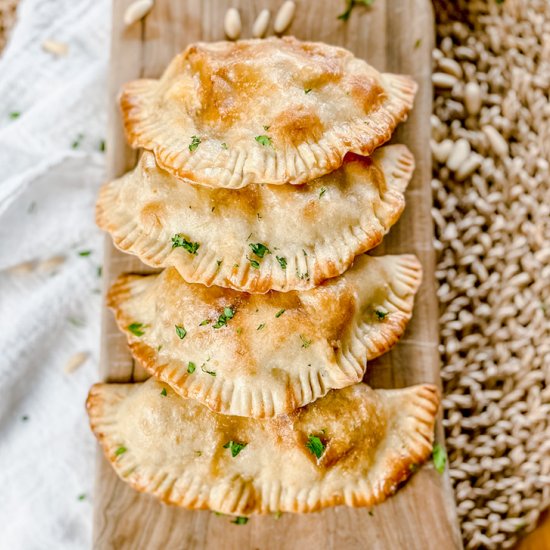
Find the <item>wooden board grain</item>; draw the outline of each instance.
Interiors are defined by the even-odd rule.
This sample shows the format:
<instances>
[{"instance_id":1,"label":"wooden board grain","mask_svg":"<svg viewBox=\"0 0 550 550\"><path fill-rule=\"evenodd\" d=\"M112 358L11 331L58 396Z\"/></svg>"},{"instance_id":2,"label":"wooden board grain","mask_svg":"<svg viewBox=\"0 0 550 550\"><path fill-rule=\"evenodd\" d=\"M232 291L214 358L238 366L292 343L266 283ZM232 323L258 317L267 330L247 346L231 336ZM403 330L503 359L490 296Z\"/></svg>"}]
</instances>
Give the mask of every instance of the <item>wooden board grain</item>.
<instances>
[{"instance_id":1,"label":"wooden board grain","mask_svg":"<svg viewBox=\"0 0 550 550\"><path fill-rule=\"evenodd\" d=\"M96 549L168 550L177 549L345 549L453 549L461 547L452 494L447 477L439 475L431 465L426 465L393 497L372 511L342 507L308 515L285 514L281 518L255 517L245 526L234 526L227 517L220 517L208 512L190 512L162 505L152 498L135 492L119 480L102 456L98 456L93 544ZM396 132L394 141L406 143L415 154L417 169L407 193L407 206L403 217L375 253L414 252L421 260L425 273L423 285L417 297L414 316L401 343L390 353L368 365L366 381L375 387L400 387L421 382L439 383L438 331L432 239L429 136L432 92L430 80L433 16L429 0L376 0L371 9L357 7L347 24L336 18L345 2L336 0L300 0L293 25L288 32L302 39L317 40L346 47L381 70L412 74L420 86L414 110L407 123ZM141 76L158 77L172 56L192 41L223 39L223 19L227 7L239 7L243 21L243 37L249 36L254 17L264 6L275 12L283 1L269 0L157 0L153 11L140 23L125 29L121 17L131 0L114 0L110 86L110 125L108 139L108 164L110 177L118 176L135 164L137 156L125 143L116 101L117 93L122 82ZM117 330L110 312L105 311L103 319L101 378L110 381L142 380L146 374L131 360L124 338ZM116 251L107 237L104 273L107 287L122 271L148 271L139 261Z\"/></svg>"}]
</instances>

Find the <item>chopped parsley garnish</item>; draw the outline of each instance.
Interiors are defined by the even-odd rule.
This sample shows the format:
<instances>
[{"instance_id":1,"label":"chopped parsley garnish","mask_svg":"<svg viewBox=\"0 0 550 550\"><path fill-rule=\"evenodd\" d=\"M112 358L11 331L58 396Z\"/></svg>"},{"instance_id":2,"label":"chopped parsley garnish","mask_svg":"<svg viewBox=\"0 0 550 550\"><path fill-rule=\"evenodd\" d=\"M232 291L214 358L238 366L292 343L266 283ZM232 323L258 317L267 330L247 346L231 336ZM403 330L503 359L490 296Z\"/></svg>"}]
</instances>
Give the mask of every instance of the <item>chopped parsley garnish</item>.
<instances>
[{"instance_id":1,"label":"chopped parsley garnish","mask_svg":"<svg viewBox=\"0 0 550 550\"><path fill-rule=\"evenodd\" d=\"M200 144L201 142L201 138L195 135L191 137L191 142L189 145L189 150L192 152L196 150Z\"/></svg>"},{"instance_id":2,"label":"chopped parsley garnish","mask_svg":"<svg viewBox=\"0 0 550 550\"><path fill-rule=\"evenodd\" d=\"M205 368L205 364L204 362L201 366L201 370L205 373L215 377L216 376L216 372L214 371L210 371Z\"/></svg>"},{"instance_id":3,"label":"chopped parsley garnish","mask_svg":"<svg viewBox=\"0 0 550 550\"><path fill-rule=\"evenodd\" d=\"M368 510L368 515L372 517L374 516L374 514L372 510Z\"/></svg>"},{"instance_id":4,"label":"chopped parsley garnish","mask_svg":"<svg viewBox=\"0 0 550 550\"><path fill-rule=\"evenodd\" d=\"M302 342L302 348L307 348L311 345L312 341L307 339L306 337L300 334L300 338Z\"/></svg>"},{"instance_id":5,"label":"chopped parsley garnish","mask_svg":"<svg viewBox=\"0 0 550 550\"><path fill-rule=\"evenodd\" d=\"M304 89L304 92L306 95L310 93L313 90L310 88L306 88L308 89Z\"/></svg>"},{"instance_id":6,"label":"chopped parsley garnish","mask_svg":"<svg viewBox=\"0 0 550 550\"><path fill-rule=\"evenodd\" d=\"M227 144L225 142L221 143L221 145L222 149L227 150L228 148Z\"/></svg>"},{"instance_id":7,"label":"chopped parsley garnish","mask_svg":"<svg viewBox=\"0 0 550 550\"><path fill-rule=\"evenodd\" d=\"M254 269L259 269L260 267L260 265L258 261L247 257L251 265Z\"/></svg>"},{"instance_id":8,"label":"chopped parsley garnish","mask_svg":"<svg viewBox=\"0 0 550 550\"><path fill-rule=\"evenodd\" d=\"M181 234L175 234L172 238L172 248L182 247L191 254L196 255L201 243L196 242L192 242L188 240Z\"/></svg>"},{"instance_id":9,"label":"chopped parsley garnish","mask_svg":"<svg viewBox=\"0 0 550 550\"><path fill-rule=\"evenodd\" d=\"M322 456L325 451L325 446L319 437L315 436L316 435L310 434L306 446L311 453L318 459Z\"/></svg>"},{"instance_id":10,"label":"chopped parsley garnish","mask_svg":"<svg viewBox=\"0 0 550 550\"><path fill-rule=\"evenodd\" d=\"M9 116L10 119L14 120L20 117L21 113L18 111L14 111L10 113Z\"/></svg>"},{"instance_id":11,"label":"chopped parsley garnish","mask_svg":"<svg viewBox=\"0 0 550 550\"><path fill-rule=\"evenodd\" d=\"M277 511L274 515L275 520L276 519L280 519L281 515L282 517L282 513L281 511Z\"/></svg>"},{"instance_id":12,"label":"chopped parsley garnish","mask_svg":"<svg viewBox=\"0 0 550 550\"><path fill-rule=\"evenodd\" d=\"M187 368L187 372L190 374L194 373L196 369L196 365L192 362L189 362Z\"/></svg>"},{"instance_id":13,"label":"chopped parsley garnish","mask_svg":"<svg viewBox=\"0 0 550 550\"><path fill-rule=\"evenodd\" d=\"M415 41L414 48L414 49L418 49L416 48L420 47L421 43L422 43L422 39L420 38L419 38Z\"/></svg>"},{"instance_id":14,"label":"chopped parsley garnish","mask_svg":"<svg viewBox=\"0 0 550 550\"><path fill-rule=\"evenodd\" d=\"M323 197L323 196L326 192L326 188L324 187L323 187L320 189L319 198Z\"/></svg>"},{"instance_id":15,"label":"chopped parsley garnish","mask_svg":"<svg viewBox=\"0 0 550 550\"><path fill-rule=\"evenodd\" d=\"M233 523L237 525L246 525L250 518L244 517L239 516L235 518L231 523Z\"/></svg>"},{"instance_id":16,"label":"chopped parsley garnish","mask_svg":"<svg viewBox=\"0 0 550 550\"><path fill-rule=\"evenodd\" d=\"M261 323L257 328L258 331L263 329L266 325L265 323Z\"/></svg>"},{"instance_id":17,"label":"chopped parsley garnish","mask_svg":"<svg viewBox=\"0 0 550 550\"><path fill-rule=\"evenodd\" d=\"M418 464L414 463L412 463L409 465L409 469L411 473L415 473L419 468Z\"/></svg>"},{"instance_id":18,"label":"chopped parsley garnish","mask_svg":"<svg viewBox=\"0 0 550 550\"><path fill-rule=\"evenodd\" d=\"M278 311L275 315L276 318L278 318L285 313L286 310L284 309L282 309Z\"/></svg>"},{"instance_id":19,"label":"chopped parsley garnish","mask_svg":"<svg viewBox=\"0 0 550 550\"><path fill-rule=\"evenodd\" d=\"M354 7L357 5L372 6L374 0L347 0L347 4L346 9L343 13L338 16L338 19L345 21L348 20Z\"/></svg>"},{"instance_id":20,"label":"chopped parsley garnish","mask_svg":"<svg viewBox=\"0 0 550 550\"><path fill-rule=\"evenodd\" d=\"M260 258L264 258L265 254L271 254L271 252L268 247L261 243L249 243L249 246L254 254Z\"/></svg>"},{"instance_id":21,"label":"chopped parsley garnish","mask_svg":"<svg viewBox=\"0 0 550 550\"><path fill-rule=\"evenodd\" d=\"M203 320L200 324L199 322L199 326L203 326L207 325L211 323L211 320L210 319L207 319Z\"/></svg>"},{"instance_id":22,"label":"chopped parsley garnish","mask_svg":"<svg viewBox=\"0 0 550 550\"><path fill-rule=\"evenodd\" d=\"M223 260L218 260L216 261L217 267L217 269L218 271L221 266L223 262Z\"/></svg>"},{"instance_id":23,"label":"chopped parsley garnish","mask_svg":"<svg viewBox=\"0 0 550 550\"><path fill-rule=\"evenodd\" d=\"M167 393L166 388L163 388L160 393L162 397L163 396L167 396Z\"/></svg>"},{"instance_id":24,"label":"chopped parsley garnish","mask_svg":"<svg viewBox=\"0 0 550 550\"><path fill-rule=\"evenodd\" d=\"M83 493L83 494L78 495L77 499L80 501L81 501L85 500L86 496L87 495Z\"/></svg>"},{"instance_id":25,"label":"chopped parsley garnish","mask_svg":"<svg viewBox=\"0 0 550 550\"><path fill-rule=\"evenodd\" d=\"M123 446L121 446L117 448L115 452L115 456L119 456L123 454L127 451L127 448Z\"/></svg>"},{"instance_id":26,"label":"chopped parsley garnish","mask_svg":"<svg viewBox=\"0 0 550 550\"><path fill-rule=\"evenodd\" d=\"M98 266L96 271L97 277L102 277L103 268L102 266Z\"/></svg>"},{"instance_id":27,"label":"chopped parsley garnish","mask_svg":"<svg viewBox=\"0 0 550 550\"><path fill-rule=\"evenodd\" d=\"M279 264L283 270L286 270L287 266L287 263L286 258L282 257L276 256L276 258Z\"/></svg>"},{"instance_id":28,"label":"chopped parsley garnish","mask_svg":"<svg viewBox=\"0 0 550 550\"><path fill-rule=\"evenodd\" d=\"M187 333L186 329L182 326L175 325L175 330L178 337L183 340L185 337Z\"/></svg>"},{"instance_id":29,"label":"chopped parsley garnish","mask_svg":"<svg viewBox=\"0 0 550 550\"><path fill-rule=\"evenodd\" d=\"M23 415L21 418L22 421L25 422L29 420L29 416L27 415Z\"/></svg>"},{"instance_id":30,"label":"chopped parsley garnish","mask_svg":"<svg viewBox=\"0 0 550 550\"><path fill-rule=\"evenodd\" d=\"M87 257L91 255L92 251L90 250L83 250L78 252L78 255L82 257Z\"/></svg>"},{"instance_id":31,"label":"chopped parsley garnish","mask_svg":"<svg viewBox=\"0 0 550 550\"><path fill-rule=\"evenodd\" d=\"M389 313L387 310L383 309L376 309L375 312L376 316L378 319L379 320L384 320L385 318Z\"/></svg>"},{"instance_id":32,"label":"chopped parsley garnish","mask_svg":"<svg viewBox=\"0 0 550 550\"><path fill-rule=\"evenodd\" d=\"M309 280L309 274L308 272L302 273L299 272L298 268L296 268L296 276L300 279L302 280L305 279Z\"/></svg>"},{"instance_id":33,"label":"chopped parsley garnish","mask_svg":"<svg viewBox=\"0 0 550 550\"><path fill-rule=\"evenodd\" d=\"M247 445L247 443L241 443L232 440L228 442L222 447L230 449L233 458L237 456Z\"/></svg>"},{"instance_id":34,"label":"chopped parsley garnish","mask_svg":"<svg viewBox=\"0 0 550 550\"><path fill-rule=\"evenodd\" d=\"M226 326L228 321L233 318L235 314L235 310L229 307L225 307L223 313L219 316L217 321L216 322L213 326L214 329L218 329L224 327L222 326Z\"/></svg>"},{"instance_id":35,"label":"chopped parsley garnish","mask_svg":"<svg viewBox=\"0 0 550 550\"><path fill-rule=\"evenodd\" d=\"M74 317L70 317L66 319L72 324L72 325L81 328L79 327L84 327L86 324L85 320Z\"/></svg>"},{"instance_id":36,"label":"chopped parsley garnish","mask_svg":"<svg viewBox=\"0 0 550 550\"><path fill-rule=\"evenodd\" d=\"M241 333L242 335L242 327L238 327L236 330L236 333L240 335Z\"/></svg>"},{"instance_id":37,"label":"chopped parsley garnish","mask_svg":"<svg viewBox=\"0 0 550 550\"><path fill-rule=\"evenodd\" d=\"M77 149L80 145L83 138L84 137L83 134L78 134L77 138L72 142L71 146L73 149Z\"/></svg>"},{"instance_id":38,"label":"chopped parsley garnish","mask_svg":"<svg viewBox=\"0 0 550 550\"><path fill-rule=\"evenodd\" d=\"M435 443L433 447L432 456L433 462L436 470L441 474L444 472L447 459L447 456L445 450L439 443Z\"/></svg>"},{"instance_id":39,"label":"chopped parsley garnish","mask_svg":"<svg viewBox=\"0 0 550 550\"><path fill-rule=\"evenodd\" d=\"M259 143L264 146L272 146L272 141L270 137L266 135L260 135L255 137L255 140Z\"/></svg>"},{"instance_id":40,"label":"chopped parsley garnish","mask_svg":"<svg viewBox=\"0 0 550 550\"><path fill-rule=\"evenodd\" d=\"M157 352L160 352L162 350L163 346L162 344L157 347Z\"/></svg>"},{"instance_id":41,"label":"chopped parsley garnish","mask_svg":"<svg viewBox=\"0 0 550 550\"><path fill-rule=\"evenodd\" d=\"M194 452L198 457L202 456L202 451L198 450L194 451Z\"/></svg>"},{"instance_id":42,"label":"chopped parsley garnish","mask_svg":"<svg viewBox=\"0 0 550 550\"><path fill-rule=\"evenodd\" d=\"M128 325L127 329L134 335L138 337L144 336L145 332L143 329L147 326L141 323L133 323L129 325Z\"/></svg>"},{"instance_id":43,"label":"chopped parsley garnish","mask_svg":"<svg viewBox=\"0 0 550 550\"><path fill-rule=\"evenodd\" d=\"M270 128L269 124L268 126L264 125L263 127L265 131L268 131Z\"/></svg>"},{"instance_id":44,"label":"chopped parsley garnish","mask_svg":"<svg viewBox=\"0 0 550 550\"><path fill-rule=\"evenodd\" d=\"M98 147L100 152L105 152L106 148L106 144L105 140L101 140Z\"/></svg>"}]
</instances>

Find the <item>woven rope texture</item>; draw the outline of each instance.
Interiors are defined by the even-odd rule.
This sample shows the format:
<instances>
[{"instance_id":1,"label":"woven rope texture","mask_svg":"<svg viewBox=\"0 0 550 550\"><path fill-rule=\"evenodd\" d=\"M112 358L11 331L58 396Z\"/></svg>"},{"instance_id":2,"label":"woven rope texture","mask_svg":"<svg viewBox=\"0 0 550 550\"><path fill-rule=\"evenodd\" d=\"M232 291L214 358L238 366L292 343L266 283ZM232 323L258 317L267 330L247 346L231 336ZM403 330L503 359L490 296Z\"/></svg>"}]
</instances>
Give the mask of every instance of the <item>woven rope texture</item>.
<instances>
[{"instance_id":1,"label":"woven rope texture","mask_svg":"<svg viewBox=\"0 0 550 550\"><path fill-rule=\"evenodd\" d=\"M520 535L534 527L542 510L550 503L550 222L550 102L550 4L547 0L461 1L437 2L437 48L434 53L435 104L432 118L433 188L440 307L442 376L445 390L444 417L451 477L455 492L465 548L510 548Z\"/></svg>"}]
</instances>

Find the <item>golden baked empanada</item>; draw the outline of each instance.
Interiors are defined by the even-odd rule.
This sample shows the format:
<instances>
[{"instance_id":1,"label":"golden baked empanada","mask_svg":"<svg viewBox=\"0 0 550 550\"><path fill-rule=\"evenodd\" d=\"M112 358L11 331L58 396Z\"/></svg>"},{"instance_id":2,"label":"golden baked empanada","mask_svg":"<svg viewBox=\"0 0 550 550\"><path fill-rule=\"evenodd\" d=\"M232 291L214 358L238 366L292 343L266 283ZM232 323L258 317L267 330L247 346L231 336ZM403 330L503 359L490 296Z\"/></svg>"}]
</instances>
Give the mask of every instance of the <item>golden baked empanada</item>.
<instances>
[{"instance_id":1,"label":"golden baked empanada","mask_svg":"<svg viewBox=\"0 0 550 550\"><path fill-rule=\"evenodd\" d=\"M331 389L348 386L362 380L367 361L387 351L400 337L412 313L414 295L421 281L421 267L417 259L410 255L373 257L364 255L357 258L353 267L342 276L332 279L311 291L253 295L216 287L186 284L175 269L169 268L158 275L122 275L108 293L108 305L113 308L119 326L127 335L132 355L153 375L172 386L182 397L192 397L220 413L257 417L272 416L291 411L324 395Z\"/></svg>"},{"instance_id":2,"label":"golden baked empanada","mask_svg":"<svg viewBox=\"0 0 550 550\"><path fill-rule=\"evenodd\" d=\"M246 515L280 512L310 512L334 505L372 506L391 494L431 452L438 395L435 386L420 385L398 390L373 390L363 383L333 392L314 403L285 416L262 420L220 415L191 399L183 399L162 383L150 379L142 384L98 384L92 387L87 404L91 427L118 475L135 489L151 494L167 503L193 509L210 509L229 514Z\"/></svg>"},{"instance_id":3,"label":"golden baked empanada","mask_svg":"<svg viewBox=\"0 0 550 550\"><path fill-rule=\"evenodd\" d=\"M378 245L384 235L397 220L404 207L403 193L414 167L413 157L404 145L393 145L377 149L371 158L349 155L340 169L300 187L256 185L237 190L215 189L185 184L158 168L151 153L145 153L134 171L103 187L97 206L97 224L111 233L115 245L124 251L135 254L144 262L154 267L175 266L186 281L220 286L256 293L271 290L288 291L312 288L326 279L343 273L357 255Z\"/></svg>"},{"instance_id":4,"label":"golden baked empanada","mask_svg":"<svg viewBox=\"0 0 550 550\"><path fill-rule=\"evenodd\" d=\"M170 173L192 182L213 187L240 188L252 183L301 184L339 168L347 151L367 155L389 139L396 125L405 118L412 106L416 85L410 77L391 74L382 74L344 49L320 43L302 42L290 37L243 41L193 44L173 59L160 80L144 79L131 82L124 86L120 101L127 138L131 145L153 151L159 164Z\"/></svg>"}]
</instances>

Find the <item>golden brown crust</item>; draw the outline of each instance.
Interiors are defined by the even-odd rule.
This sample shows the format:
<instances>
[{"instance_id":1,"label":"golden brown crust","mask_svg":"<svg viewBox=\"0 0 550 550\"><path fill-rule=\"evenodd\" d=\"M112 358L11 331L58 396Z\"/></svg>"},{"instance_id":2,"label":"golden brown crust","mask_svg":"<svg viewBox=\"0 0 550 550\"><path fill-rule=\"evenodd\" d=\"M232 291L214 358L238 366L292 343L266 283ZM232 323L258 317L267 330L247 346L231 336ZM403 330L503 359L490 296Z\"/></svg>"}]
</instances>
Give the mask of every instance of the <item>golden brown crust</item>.
<instances>
[{"instance_id":1,"label":"golden brown crust","mask_svg":"<svg viewBox=\"0 0 550 550\"><path fill-rule=\"evenodd\" d=\"M411 474L412 466L420 464L429 456L433 439L433 430L439 399L435 386L421 385L399 390L372 390L362 383L333 393L293 414L270 420L258 420L218 415L192 400L183 400L162 384L152 379L143 384L98 384L92 387L87 402L91 427L118 475L136 490L151 494L167 503L191 509L211 509L230 514L247 515L280 512L312 512L334 505L371 506L385 499ZM319 460L306 448L308 437L313 434L322 438L326 450ZM229 440L248 444L234 458L224 446Z\"/></svg>"},{"instance_id":2,"label":"golden brown crust","mask_svg":"<svg viewBox=\"0 0 550 550\"><path fill-rule=\"evenodd\" d=\"M367 155L388 140L397 124L405 119L412 106L416 85L408 76L382 74L344 49L317 43L301 42L291 37L244 41L194 44L173 60L160 80L137 80L124 85L120 102L127 139L131 145L153 151L160 166L177 177L199 184L214 187L240 188L252 183L301 184L337 169L348 152ZM190 147L194 135L202 141L196 148ZM267 136L270 140L258 141L258 136Z\"/></svg>"},{"instance_id":3,"label":"golden brown crust","mask_svg":"<svg viewBox=\"0 0 550 550\"><path fill-rule=\"evenodd\" d=\"M318 398L334 388L341 388L358 382L363 377L368 360L388 351L398 340L412 314L413 300L421 279L421 267L417 259L411 255L371 257L365 255L357 258L353 267L343 275L309 291L255 295L245 294L226 289L186 284L174 269L167 269L159 275L146 276L128 275L120 277L108 293L108 304L114 311L118 326L127 336L132 354L148 372L173 387L181 396L194 398L214 410L226 414L259 417L271 416L289 412ZM235 313L225 326L213 328L226 307ZM186 333L183 339L177 337L175 325L185 327ZM132 333L130 326L134 323L140 323L139 335ZM193 373L188 372L189 361L196 367Z\"/></svg>"},{"instance_id":4,"label":"golden brown crust","mask_svg":"<svg viewBox=\"0 0 550 550\"><path fill-rule=\"evenodd\" d=\"M354 257L378 245L385 234L398 219L404 207L404 192L414 169L414 158L404 145L393 145L379 148L370 158L349 154L343 166L339 170L303 186L249 186L240 190L211 189L182 183L157 168L151 153L145 153L135 171L103 187L97 205L96 216L98 225L110 233L116 246L123 251L135 254L145 263L154 267L175 266L186 281L226 287L253 293L262 293L272 289L282 291L310 289L327 279L343 273L353 262ZM182 247L173 248L172 239L178 233L200 246L194 255ZM250 244L264 243L270 251L260 258L251 251Z\"/></svg>"}]
</instances>

